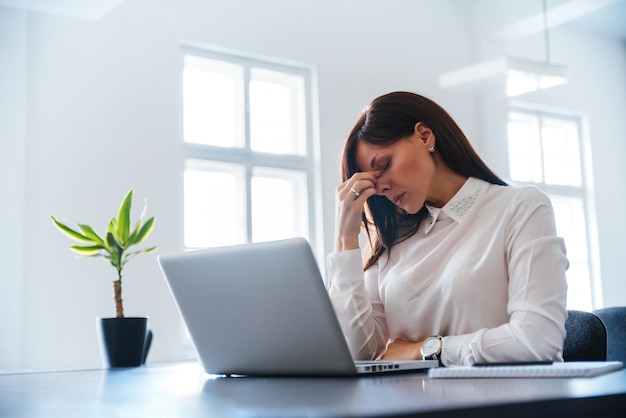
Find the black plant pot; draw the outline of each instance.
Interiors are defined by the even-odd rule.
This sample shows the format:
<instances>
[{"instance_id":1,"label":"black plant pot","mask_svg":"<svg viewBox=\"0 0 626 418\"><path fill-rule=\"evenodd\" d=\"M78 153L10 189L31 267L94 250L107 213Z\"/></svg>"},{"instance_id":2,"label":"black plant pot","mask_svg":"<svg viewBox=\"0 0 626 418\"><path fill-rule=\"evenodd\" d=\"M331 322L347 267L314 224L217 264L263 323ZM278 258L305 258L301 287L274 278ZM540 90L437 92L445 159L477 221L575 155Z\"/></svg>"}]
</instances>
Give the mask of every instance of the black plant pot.
<instances>
[{"instance_id":1,"label":"black plant pot","mask_svg":"<svg viewBox=\"0 0 626 418\"><path fill-rule=\"evenodd\" d=\"M104 368L136 367L144 364L151 344L152 337L152 333L147 327L148 318L142 317L125 317L123 318L97 318L96 322L102 363Z\"/></svg>"}]
</instances>

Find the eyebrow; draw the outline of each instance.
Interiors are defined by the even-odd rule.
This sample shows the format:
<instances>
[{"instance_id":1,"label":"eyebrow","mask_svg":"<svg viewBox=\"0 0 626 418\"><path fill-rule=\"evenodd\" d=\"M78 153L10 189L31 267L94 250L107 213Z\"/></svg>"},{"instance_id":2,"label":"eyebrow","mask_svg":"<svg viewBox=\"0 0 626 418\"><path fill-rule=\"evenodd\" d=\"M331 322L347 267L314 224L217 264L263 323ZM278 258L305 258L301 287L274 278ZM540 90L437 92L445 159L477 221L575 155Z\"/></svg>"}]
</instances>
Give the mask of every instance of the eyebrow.
<instances>
[{"instance_id":1,"label":"eyebrow","mask_svg":"<svg viewBox=\"0 0 626 418\"><path fill-rule=\"evenodd\" d=\"M375 169L377 155L376 155L371 159L370 164L370 169ZM367 171L367 170L359 168L359 171ZM357 166L358 168L358 163Z\"/></svg>"},{"instance_id":2,"label":"eyebrow","mask_svg":"<svg viewBox=\"0 0 626 418\"><path fill-rule=\"evenodd\" d=\"M375 169L377 168L377 157L380 157L380 153L378 154L377 154L371 159L370 164L370 168ZM387 157L383 155L381 158L381 159Z\"/></svg>"}]
</instances>

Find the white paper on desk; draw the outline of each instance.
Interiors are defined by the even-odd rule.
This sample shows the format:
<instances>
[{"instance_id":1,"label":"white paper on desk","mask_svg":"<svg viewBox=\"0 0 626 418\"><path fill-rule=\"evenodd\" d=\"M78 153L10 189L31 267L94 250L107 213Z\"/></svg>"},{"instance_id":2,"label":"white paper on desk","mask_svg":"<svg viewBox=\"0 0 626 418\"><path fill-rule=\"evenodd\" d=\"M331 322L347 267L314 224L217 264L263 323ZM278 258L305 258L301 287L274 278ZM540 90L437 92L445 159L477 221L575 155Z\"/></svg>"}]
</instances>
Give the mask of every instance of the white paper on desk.
<instances>
[{"instance_id":1,"label":"white paper on desk","mask_svg":"<svg viewBox=\"0 0 626 418\"><path fill-rule=\"evenodd\" d=\"M428 373L431 378L531 378L566 377L591 377L600 375L622 369L623 365L622 362L616 361L600 362L596 361L590 362L576 362L559 362L547 365L492 366L469 366L445 367L430 369Z\"/></svg>"}]
</instances>

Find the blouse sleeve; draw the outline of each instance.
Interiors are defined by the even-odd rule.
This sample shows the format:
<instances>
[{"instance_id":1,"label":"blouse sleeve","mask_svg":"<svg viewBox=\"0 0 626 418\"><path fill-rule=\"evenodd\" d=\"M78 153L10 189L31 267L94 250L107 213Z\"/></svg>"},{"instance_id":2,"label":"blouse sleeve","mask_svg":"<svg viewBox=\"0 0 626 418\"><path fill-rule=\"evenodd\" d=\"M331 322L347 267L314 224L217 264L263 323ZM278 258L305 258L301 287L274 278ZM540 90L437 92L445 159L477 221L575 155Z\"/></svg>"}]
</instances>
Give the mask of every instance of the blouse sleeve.
<instances>
[{"instance_id":1,"label":"blouse sleeve","mask_svg":"<svg viewBox=\"0 0 626 418\"><path fill-rule=\"evenodd\" d=\"M505 250L509 278L507 310L510 316L509 322L496 328L484 329L469 334L445 337L443 343L442 362L446 365L470 365L476 362L527 361L543 360L562 361L562 351L565 334L567 284L565 276L568 265L563 238L557 237L552 206L548 197L536 188L526 188L519 196L519 200L511 202L509 206L513 212L506 230L506 246Z\"/></svg>"},{"instance_id":2,"label":"blouse sleeve","mask_svg":"<svg viewBox=\"0 0 626 418\"><path fill-rule=\"evenodd\" d=\"M384 308L377 291L378 265L371 266L364 274L363 269L360 249L333 253L327 255L327 268L326 287L352 355L355 360L372 360L382 353L386 346L387 340L387 332L384 314Z\"/></svg>"}]
</instances>

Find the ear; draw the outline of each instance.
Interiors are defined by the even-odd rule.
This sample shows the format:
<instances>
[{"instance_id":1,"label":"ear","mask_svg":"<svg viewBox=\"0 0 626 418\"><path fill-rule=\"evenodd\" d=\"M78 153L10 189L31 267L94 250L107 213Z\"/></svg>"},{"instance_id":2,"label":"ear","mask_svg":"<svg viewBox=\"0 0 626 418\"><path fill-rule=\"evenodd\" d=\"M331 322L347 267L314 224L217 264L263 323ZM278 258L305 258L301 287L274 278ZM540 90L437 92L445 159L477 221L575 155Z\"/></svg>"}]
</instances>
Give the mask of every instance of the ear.
<instances>
[{"instance_id":1,"label":"ear","mask_svg":"<svg viewBox=\"0 0 626 418\"><path fill-rule=\"evenodd\" d=\"M427 125L422 122L417 122L414 128L415 132L420 139L426 144L430 145L434 145L434 135L431 129Z\"/></svg>"}]
</instances>

